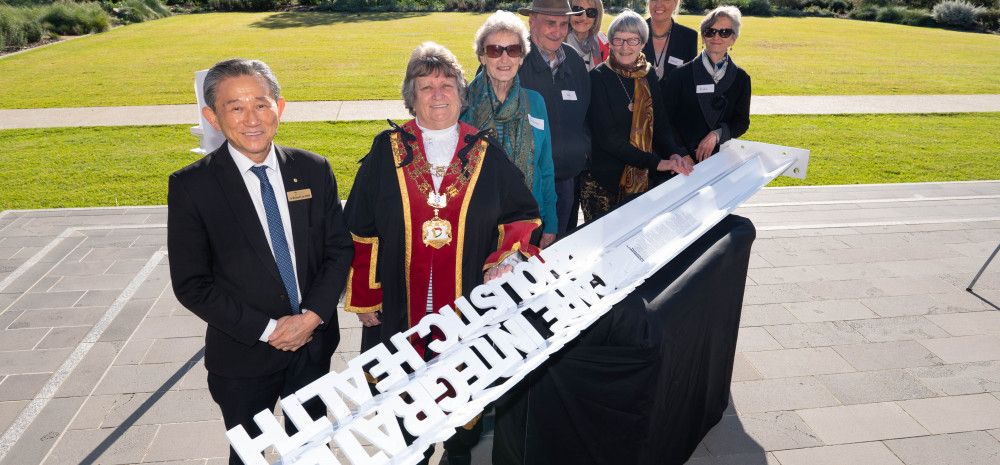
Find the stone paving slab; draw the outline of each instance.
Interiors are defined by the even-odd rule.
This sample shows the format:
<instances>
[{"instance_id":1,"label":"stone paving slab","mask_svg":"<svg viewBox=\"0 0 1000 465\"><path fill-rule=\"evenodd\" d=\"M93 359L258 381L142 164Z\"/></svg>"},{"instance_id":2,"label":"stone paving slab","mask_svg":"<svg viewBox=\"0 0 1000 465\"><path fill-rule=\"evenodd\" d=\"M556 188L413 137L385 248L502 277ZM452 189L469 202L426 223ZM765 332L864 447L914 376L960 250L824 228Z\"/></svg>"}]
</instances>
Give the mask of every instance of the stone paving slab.
<instances>
[{"instance_id":1,"label":"stone paving slab","mask_svg":"<svg viewBox=\"0 0 1000 465\"><path fill-rule=\"evenodd\" d=\"M943 464L958 465L980 465L995 464L1000 456L1000 444L987 433L980 431L974 432L928 436L886 441L885 444L901 459L908 465L939 465Z\"/></svg>"},{"instance_id":2,"label":"stone paving slab","mask_svg":"<svg viewBox=\"0 0 1000 465\"><path fill-rule=\"evenodd\" d=\"M737 211L754 220L758 230L745 297L729 410L692 457L690 464L992 464L1000 457L1000 271L1000 262L985 272L972 295L963 289L1000 240L1000 181L778 188L763 189ZM147 267L165 248L164 207L131 207L0 212L0 432L11 427L96 324L117 308L110 323L37 413L4 456L0 465L62 464L94 459L95 463L224 464L227 451L220 416L207 391L201 352L204 323L177 303L169 286L166 257ZM357 355L361 326L354 315L339 311L343 340L331 363L336 370ZM131 283L138 287L132 295L123 292Z\"/></svg>"},{"instance_id":3,"label":"stone paving slab","mask_svg":"<svg viewBox=\"0 0 1000 465\"><path fill-rule=\"evenodd\" d=\"M850 114L995 112L1000 111L1000 95L993 94L975 95L867 95L845 96L753 96L750 112L754 115L785 114ZM175 124L199 124L200 111L195 104L174 105L25 109L0 110L0 129L16 129L58 127L158 125ZM411 118L401 100L358 100L354 101L323 101L287 102L282 118L284 122L327 121L382 120L387 118L399 120Z\"/></svg>"},{"instance_id":4,"label":"stone paving slab","mask_svg":"<svg viewBox=\"0 0 1000 465\"><path fill-rule=\"evenodd\" d=\"M789 450L775 452L775 456L782 465L829 465L852 464L879 465L904 465L893 452L883 444L879 442L862 443Z\"/></svg>"}]
</instances>

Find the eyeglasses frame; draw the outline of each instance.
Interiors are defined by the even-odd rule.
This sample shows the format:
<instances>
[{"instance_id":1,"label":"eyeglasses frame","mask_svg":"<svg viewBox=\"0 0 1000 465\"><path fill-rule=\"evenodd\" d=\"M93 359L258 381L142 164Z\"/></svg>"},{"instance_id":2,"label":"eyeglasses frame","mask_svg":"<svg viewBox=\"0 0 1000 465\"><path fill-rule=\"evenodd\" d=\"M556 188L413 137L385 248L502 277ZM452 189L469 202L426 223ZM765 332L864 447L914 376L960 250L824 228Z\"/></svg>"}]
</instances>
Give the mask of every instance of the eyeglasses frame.
<instances>
[{"instance_id":1,"label":"eyeglasses frame","mask_svg":"<svg viewBox=\"0 0 1000 465\"><path fill-rule=\"evenodd\" d=\"M517 43L504 46L493 44L485 45L483 49L484 56L495 59L502 57L505 52L510 58L519 58L524 56L524 48L521 44ZM494 50L499 50L499 52L490 52L491 48ZM515 49L517 53L512 53Z\"/></svg>"},{"instance_id":2,"label":"eyeglasses frame","mask_svg":"<svg viewBox=\"0 0 1000 465\"><path fill-rule=\"evenodd\" d=\"M628 39L624 39L619 37L614 38L610 39L611 44L615 46L622 46L626 44L633 46L638 46L642 42L641 39L642 38L634 37ZM636 43L632 43L633 40ZM615 42L618 41L618 43Z\"/></svg>"},{"instance_id":3,"label":"eyeglasses frame","mask_svg":"<svg viewBox=\"0 0 1000 465\"><path fill-rule=\"evenodd\" d=\"M734 35L735 34L735 30L731 28L723 28L719 29L713 28L707 28L703 33L704 38L711 38L718 34L721 38L726 39Z\"/></svg>"},{"instance_id":4,"label":"eyeglasses frame","mask_svg":"<svg viewBox=\"0 0 1000 465\"><path fill-rule=\"evenodd\" d=\"M594 7L590 8L584 8L577 5L571 6L571 11L576 12L583 12L589 18L593 19L597 17L598 13L598 9Z\"/></svg>"}]
</instances>

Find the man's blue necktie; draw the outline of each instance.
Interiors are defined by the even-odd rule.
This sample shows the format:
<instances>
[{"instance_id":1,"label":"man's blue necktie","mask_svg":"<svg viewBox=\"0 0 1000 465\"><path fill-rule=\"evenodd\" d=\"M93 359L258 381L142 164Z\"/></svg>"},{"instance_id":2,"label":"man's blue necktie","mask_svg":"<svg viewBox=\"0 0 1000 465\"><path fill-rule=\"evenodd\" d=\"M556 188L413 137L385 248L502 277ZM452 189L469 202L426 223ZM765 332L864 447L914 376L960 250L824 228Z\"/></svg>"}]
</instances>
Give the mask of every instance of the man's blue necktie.
<instances>
[{"instance_id":1,"label":"man's blue necktie","mask_svg":"<svg viewBox=\"0 0 1000 465\"><path fill-rule=\"evenodd\" d=\"M291 309L294 314L300 313L299 301L294 269L274 191L266 175L267 166L257 166L249 168L258 178L260 182L262 198L276 264L291 304Z\"/></svg>"}]
</instances>

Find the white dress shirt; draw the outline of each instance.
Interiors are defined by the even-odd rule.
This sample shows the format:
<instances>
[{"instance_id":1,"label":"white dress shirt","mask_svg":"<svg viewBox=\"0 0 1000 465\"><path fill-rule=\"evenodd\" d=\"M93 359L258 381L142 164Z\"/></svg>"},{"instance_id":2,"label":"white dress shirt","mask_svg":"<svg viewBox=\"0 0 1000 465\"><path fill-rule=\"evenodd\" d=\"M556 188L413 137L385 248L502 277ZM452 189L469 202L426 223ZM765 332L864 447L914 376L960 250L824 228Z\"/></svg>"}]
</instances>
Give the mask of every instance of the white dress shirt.
<instances>
[{"instance_id":1,"label":"white dress shirt","mask_svg":"<svg viewBox=\"0 0 1000 465\"><path fill-rule=\"evenodd\" d=\"M293 273L295 273L296 290L301 304L301 290L298 282L295 249L285 188L273 143L269 152L263 163L256 164L249 158L229 145L228 150L240 173L249 193L259 220L273 254L273 241L271 236L263 203L262 193L259 178L250 169L256 166L265 166L267 178L272 187L280 215L293 267ZM269 337L276 327L277 321L271 318L260 338L261 342L267 342Z\"/></svg>"}]
</instances>

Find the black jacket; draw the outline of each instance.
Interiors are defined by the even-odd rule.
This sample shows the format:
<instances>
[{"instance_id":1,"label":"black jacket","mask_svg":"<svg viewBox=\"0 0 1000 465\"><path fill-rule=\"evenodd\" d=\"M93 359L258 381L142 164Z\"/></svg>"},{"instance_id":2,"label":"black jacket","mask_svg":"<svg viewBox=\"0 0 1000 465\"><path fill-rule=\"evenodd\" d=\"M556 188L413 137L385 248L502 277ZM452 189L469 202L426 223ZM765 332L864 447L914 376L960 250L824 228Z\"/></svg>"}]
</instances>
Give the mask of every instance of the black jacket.
<instances>
[{"instance_id":1,"label":"black jacket","mask_svg":"<svg viewBox=\"0 0 1000 465\"><path fill-rule=\"evenodd\" d=\"M680 67L671 74L664 95L665 104L669 114L675 141L684 148L683 155L693 155L699 143L710 131L721 128L721 137L713 152L717 152L720 145L733 138L738 138L748 130L750 122L751 81L749 75L730 60L725 76L716 85L705 68L699 55L696 59ZM714 92L698 93L697 86L714 84Z\"/></svg>"},{"instance_id":2,"label":"black jacket","mask_svg":"<svg viewBox=\"0 0 1000 465\"><path fill-rule=\"evenodd\" d=\"M654 112L653 127L653 153L641 151L633 146L629 140L632 124L632 113L628 108L629 100L633 98L634 80L619 77L605 62L590 72L592 88L591 104L588 117L593 138L590 171L595 180L610 193L618 193L620 179L626 165L632 165L650 170L651 175L655 174L657 164L679 150L672 138L672 133L654 72L650 70L646 77L651 93Z\"/></svg>"},{"instance_id":3,"label":"black jacket","mask_svg":"<svg viewBox=\"0 0 1000 465\"><path fill-rule=\"evenodd\" d=\"M292 359L293 352L284 352L258 340L270 320L291 314L290 305L273 256L245 183L228 150L228 144L169 176L167 239L171 280L177 300L207 323L205 365L210 373L235 378L263 376L284 369ZM312 341L302 348L311 357L330 357L340 341L336 308L347 278L354 246L345 225L335 180L327 160L310 152L282 147L275 147L286 192L311 190L311 198L288 202L296 262L296 272L302 297L301 307L316 312L324 322L315 332Z\"/></svg>"},{"instance_id":4,"label":"black jacket","mask_svg":"<svg viewBox=\"0 0 1000 465\"><path fill-rule=\"evenodd\" d=\"M664 72L662 77L659 81L659 86L664 93L669 76L680 64L671 64L672 58L684 63L688 63L697 56L698 42L698 33L692 29L682 25L674 20L666 53L663 57ZM645 45L643 51L647 61L654 66L656 57L653 44L651 20L647 19L647 24L650 29L650 38Z\"/></svg>"},{"instance_id":5,"label":"black jacket","mask_svg":"<svg viewBox=\"0 0 1000 465\"><path fill-rule=\"evenodd\" d=\"M591 95L590 82L585 64L576 51L569 45L561 44L566 57L553 76L547 63L541 54L538 47L533 44L531 52L526 56L524 62L518 72L521 86L535 91L542 95L546 106L552 136L552 156L554 164L556 180L563 180L575 177L585 168L590 149L590 134L587 128L586 117ZM564 91L568 93L564 98Z\"/></svg>"}]
</instances>

